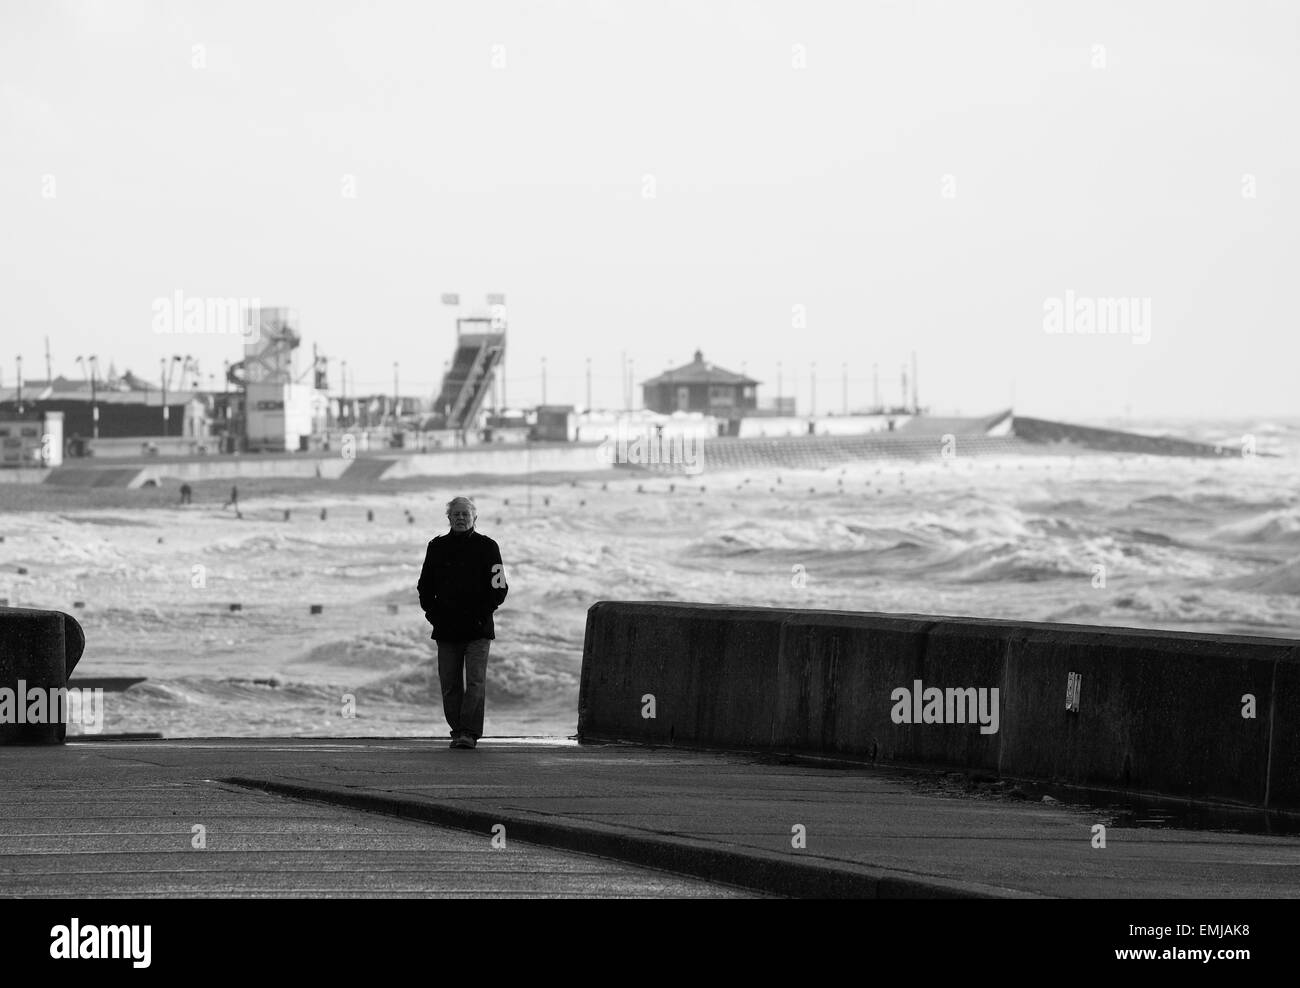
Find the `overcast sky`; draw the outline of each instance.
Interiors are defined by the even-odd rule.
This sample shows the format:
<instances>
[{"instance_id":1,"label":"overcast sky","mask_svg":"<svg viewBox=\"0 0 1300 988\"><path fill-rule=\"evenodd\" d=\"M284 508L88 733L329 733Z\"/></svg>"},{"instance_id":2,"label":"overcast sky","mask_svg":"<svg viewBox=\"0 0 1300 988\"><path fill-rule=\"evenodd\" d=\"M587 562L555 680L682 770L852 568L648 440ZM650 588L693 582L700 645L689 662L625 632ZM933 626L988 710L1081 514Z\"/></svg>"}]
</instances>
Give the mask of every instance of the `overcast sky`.
<instances>
[{"instance_id":1,"label":"overcast sky","mask_svg":"<svg viewBox=\"0 0 1300 988\"><path fill-rule=\"evenodd\" d=\"M222 335L159 337L152 328L158 298L247 297L298 310L307 354L314 343L363 390L390 391L397 360L404 394L433 391L455 336L441 293L508 296L510 403L539 401L544 356L550 402L585 402L584 360L591 357L596 405L621 403L620 358L626 351L640 381L703 351L707 360L762 380L761 396L781 389L807 411L815 360L818 411L841 410L844 365L853 407L872 400L872 363L878 363L886 399L898 398L900 364L918 352L922 404L975 415L1013 404L1023 414L1093 419L1122 415L1295 415L1300 361L1293 287L1300 268L1300 149L1294 99L1300 91L1300 5L1293 2L800 2L425 2L4 0L0 7L0 371L11 386L18 353L29 377L44 377L44 337L51 337L55 373L79 374L74 357L91 353L156 379L161 355L194 354L207 374L240 355L240 340ZM1078 298L1148 300L1149 343L1128 334L1047 333L1044 307Z\"/></svg>"}]
</instances>

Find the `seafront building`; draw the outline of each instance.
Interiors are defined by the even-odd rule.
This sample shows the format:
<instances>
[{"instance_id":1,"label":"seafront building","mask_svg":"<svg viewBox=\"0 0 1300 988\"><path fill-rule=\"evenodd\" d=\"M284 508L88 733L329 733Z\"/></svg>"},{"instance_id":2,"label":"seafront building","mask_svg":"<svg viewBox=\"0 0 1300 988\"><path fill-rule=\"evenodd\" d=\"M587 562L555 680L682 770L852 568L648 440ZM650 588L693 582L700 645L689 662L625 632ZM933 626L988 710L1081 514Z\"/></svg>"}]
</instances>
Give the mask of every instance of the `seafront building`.
<instances>
[{"instance_id":1,"label":"seafront building","mask_svg":"<svg viewBox=\"0 0 1300 988\"><path fill-rule=\"evenodd\" d=\"M420 451L535 442L581 443L642 437L645 441L856 435L899 430L920 413L913 394L912 407L874 408L863 414L799 415L792 396L760 400L760 381L709 362L698 348L691 362L640 382L642 408L633 408L631 378L625 378L625 408L608 410L544 403L527 409L508 405L505 374L507 338L503 296L489 296L490 310L472 310L455 318L456 338L436 395L401 396L395 378L391 394L348 394L346 371L339 390L330 389L328 359L313 348L309 366L298 366L302 336L296 309L260 305L243 310L241 332L231 337L242 347L242 359L224 362L221 376L201 374L197 361L185 355L162 356L156 381L112 370L101 374L95 357L77 358L84 371L81 381L60 376L0 386L0 415L7 423L5 466L51 466L50 437L57 435L58 459L195 456L227 454L402 450ZM39 437L39 450L25 441Z\"/></svg>"},{"instance_id":2,"label":"seafront building","mask_svg":"<svg viewBox=\"0 0 1300 988\"><path fill-rule=\"evenodd\" d=\"M644 406L651 411L663 414L678 412L698 412L720 418L735 419L758 412L757 381L704 361L702 351L697 348L692 362L645 381L642 385Z\"/></svg>"}]
</instances>

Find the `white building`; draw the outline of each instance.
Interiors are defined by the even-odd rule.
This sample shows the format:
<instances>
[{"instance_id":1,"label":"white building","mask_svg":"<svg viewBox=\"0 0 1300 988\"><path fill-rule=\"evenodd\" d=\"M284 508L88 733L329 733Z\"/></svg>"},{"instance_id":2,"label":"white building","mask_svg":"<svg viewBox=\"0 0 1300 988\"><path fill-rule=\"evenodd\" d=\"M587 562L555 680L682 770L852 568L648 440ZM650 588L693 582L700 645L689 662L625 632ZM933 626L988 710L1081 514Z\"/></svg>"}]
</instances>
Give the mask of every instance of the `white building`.
<instances>
[{"instance_id":1,"label":"white building","mask_svg":"<svg viewBox=\"0 0 1300 988\"><path fill-rule=\"evenodd\" d=\"M246 413L248 446L250 450L279 451L295 451L308 448L312 435L325 435L328 415L328 396L309 385L251 382L246 385L247 403Z\"/></svg>"},{"instance_id":2,"label":"white building","mask_svg":"<svg viewBox=\"0 0 1300 988\"><path fill-rule=\"evenodd\" d=\"M37 418L20 418L0 414L0 467L9 468L27 467L41 468L62 466L63 460L63 412L49 411Z\"/></svg>"}]
</instances>

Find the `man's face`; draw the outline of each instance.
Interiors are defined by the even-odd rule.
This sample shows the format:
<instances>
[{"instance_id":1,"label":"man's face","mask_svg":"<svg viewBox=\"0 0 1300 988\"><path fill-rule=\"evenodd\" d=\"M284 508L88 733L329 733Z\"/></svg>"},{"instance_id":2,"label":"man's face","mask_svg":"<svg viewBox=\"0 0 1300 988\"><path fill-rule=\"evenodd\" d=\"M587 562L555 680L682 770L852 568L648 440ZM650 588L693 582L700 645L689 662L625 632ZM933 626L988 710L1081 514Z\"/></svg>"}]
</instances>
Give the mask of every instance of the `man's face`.
<instances>
[{"instance_id":1,"label":"man's face","mask_svg":"<svg viewBox=\"0 0 1300 988\"><path fill-rule=\"evenodd\" d=\"M453 532L465 532L470 530L474 523L474 514L469 505L461 502L453 504L448 514L449 521Z\"/></svg>"}]
</instances>

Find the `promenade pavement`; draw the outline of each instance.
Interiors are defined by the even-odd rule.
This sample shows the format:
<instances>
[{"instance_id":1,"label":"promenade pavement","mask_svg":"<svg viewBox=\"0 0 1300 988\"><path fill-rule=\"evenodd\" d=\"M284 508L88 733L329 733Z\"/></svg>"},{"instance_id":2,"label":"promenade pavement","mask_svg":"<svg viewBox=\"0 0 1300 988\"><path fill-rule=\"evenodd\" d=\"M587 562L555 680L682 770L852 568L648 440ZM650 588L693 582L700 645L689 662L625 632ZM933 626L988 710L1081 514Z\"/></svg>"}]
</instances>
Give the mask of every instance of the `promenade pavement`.
<instances>
[{"instance_id":1,"label":"promenade pavement","mask_svg":"<svg viewBox=\"0 0 1300 988\"><path fill-rule=\"evenodd\" d=\"M1129 826L1103 810L957 785L952 776L746 754L538 739L484 739L474 751L448 750L445 739L236 739L116 740L85 737L57 747L0 747L0 897L368 897L429 896L627 897L844 896L860 897L1279 898L1300 896L1300 836Z\"/></svg>"}]
</instances>

